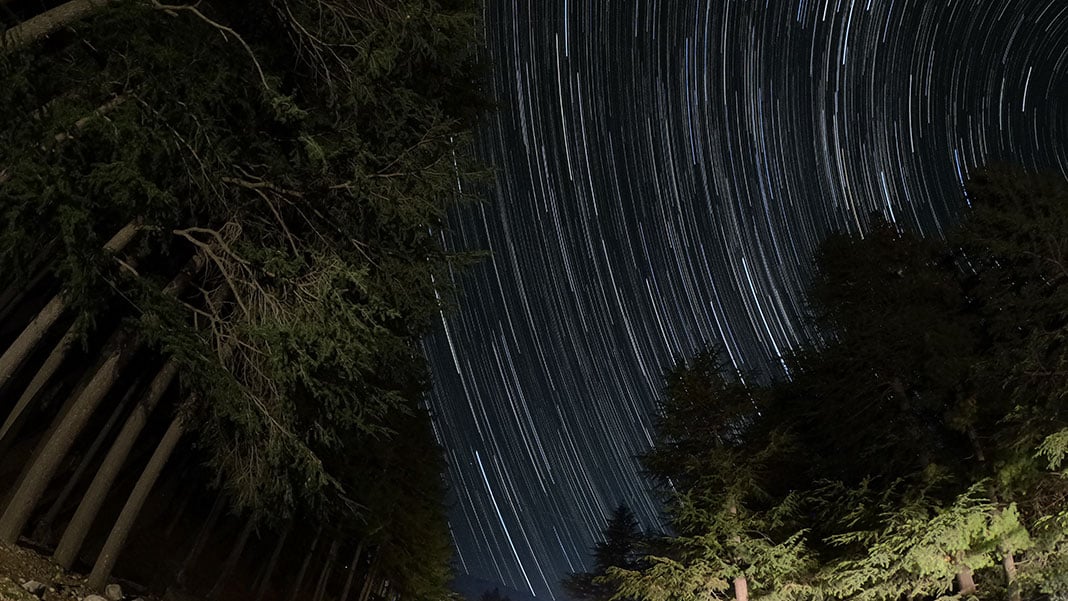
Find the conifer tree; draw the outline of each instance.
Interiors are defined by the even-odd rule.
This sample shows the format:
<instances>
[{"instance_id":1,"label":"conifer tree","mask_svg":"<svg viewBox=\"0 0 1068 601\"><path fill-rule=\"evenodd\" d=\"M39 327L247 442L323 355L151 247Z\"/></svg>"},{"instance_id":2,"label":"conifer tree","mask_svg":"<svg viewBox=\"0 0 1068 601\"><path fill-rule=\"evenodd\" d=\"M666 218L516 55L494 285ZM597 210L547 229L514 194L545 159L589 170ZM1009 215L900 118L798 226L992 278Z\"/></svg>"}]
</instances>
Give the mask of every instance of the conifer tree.
<instances>
[{"instance_id":1,"label":"conifer tree","mask_svg":"<svg viewBox=\"0 0 1068 601\"><path fill-rule=\"evenodd\" d=\"M662 410L658 420L656 444L643 461L666 495L673 536L660 554L648 556L646 569L609 569L609 581L619 586L619 597L656 601L671 599L699 599L730 594L740 601L756 598L798 598L812 589L811 561L803 529L797 528L797 496L776 484L774 474L789 444L781 432L765 429L758 389L746 385L739 375L731 376L713 350L706 350L669 372Z\"/></svg>"},{"instance_id":2,"label":"conifer tree","mask_svg":"<svg viewBox=\"0 0 1068 601\"><path fill-rule=\"evenodd\" d=\"M611 568L631 570L638 568L644 549L644 538L637 520L632 511L624 504L620 504L612 513L602 533L602 538L593 548L594 563L591 571L570 573L563 581L564 588L574 599L593 601L607 601L615 595L615 588L603 579Z\"/></svg>"},{"instance_id":3,"label":"conifer tree","mask_svg":"<svg viewBox=\"0 0 1068 601\"><path fill-rule=\"evenodd\" d=\"M31 316L4 326L28 333L0 354L1 395L19 395L13 383L32 380L4 424L0 444L8 445L64 367L94 373L67 350L96 348L112 327L131 344L104 354L100 381L74 393L55 431L46 432L0 524L5 539L16 540L79 431L100 411L115 410L108 390L135 356L164 366L109 452L56 553L63 564L73 562L104 498L134 449L158 450L105 547L93 580L103 582L170 452L190 444L222 489L220 506L276 525L304 516L350 528L332 535L371 537L367 522L383 526L373 542L375 574L360 589L366 596L375 578L412 597L433 596L447 581L448 535L441 506L440 452L419 429L416 449L399 433L418 429L395 416L414 414L427 381L419 340L449 298L447 271L461 259L440 246L447 210L468 197L457 184L473 173L467 154L468 131L482 104L475 84L479 10L472 0L407 0L389 5L341 0L266 0L243 4L214 0L191 4L144 0L72 1L42 13L5 32L0 63L0 197L0 271L19 275L0 295L5 315ZM392 469L417 473L406 483L392 482L373 507L356 502L367 482L346 475L343 462L355 447L397 457ZM181 425L161 441L138 438L156 418ZM167 289L167 284L190 260L199 263L182 289ZM38 345L59 343L41 366L31 365ZM107 240L130 227L135 234L117 246Z\"/></svg>"}]
</instances>

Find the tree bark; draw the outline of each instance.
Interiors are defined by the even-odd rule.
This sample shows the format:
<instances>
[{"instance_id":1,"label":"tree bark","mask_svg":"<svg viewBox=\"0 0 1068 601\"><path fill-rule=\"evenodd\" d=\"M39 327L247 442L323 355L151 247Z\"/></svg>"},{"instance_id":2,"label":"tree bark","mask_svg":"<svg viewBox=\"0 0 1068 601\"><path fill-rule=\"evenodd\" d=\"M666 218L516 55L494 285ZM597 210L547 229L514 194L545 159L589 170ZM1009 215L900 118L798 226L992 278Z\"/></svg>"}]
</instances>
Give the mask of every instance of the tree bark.
<instances>
[{"instance_id":1,"label":"tree bark","mask_svg":"<svg viewBox=\"0 0 1068 601\"><path fill-rule=\"evenodd\" d=\"M47 303L5 351L0 357L0 387L5 386L18 369L27 358L33 349L60 317L65 309L66 304L61 294L57 294Z\"/></svg>"},{"instance_id":2,"label":"tree bark","mask_svg":"<svg viewBox=\"0 0 1068 601\"><path fill-rule=\"evenodd\" d=\"M975 595L977 592L977 588L972 571L968 566L960 565L957 576L960 595Z\"/></svg>"},{"instance_id":3,"label":"tree bark","mask_svg":"<svg viewBox=\"0 0 1068 601\"><path fill-rule=\"evenodd\" d=\"M106 357L83 390L67 403L57 425L38 446L37 455L23 471L23 477L0 518L0 541L14 545L39 498L54 474L56 469L93 412L118 378L119 374L143 343L137 334L118 334L118 340L109 351L105 349ZM189 285L193 276L205 262L204 257L198 252L163 290L166 295L177 295ZM132 230L126 237L127 242L140 227L138 222L131 222L124 230ZM109 241L109 246L120 237L121 232Z\"/></svg>"},{"instance_id":4,"label":"tree bark","mask_svg":"<svg viewBox=\"0 0 1068 601\"><path fill-rule=\"evenodd\" d=\"M140 341L134 336L120 336L120 341L109 353L82 392L70 401L70 409L52 433L39 446L40 452L31 464L24 469L25 477L12 497L0 520L0 542L15 544L36 503L52 478L60 463L100 402L113 386L125 366L140 347Z\"/></svg>"},{"instance_id":5,"label":"tree bark","mask_svg":"<svg viewBox=\"0 0 1068 601\"><path fill-rule=\"evenodd\" d=\"M173 380L177 372L177 366L173 360L168 360L153 379L143 397L128 417L123 427L103 461L64 533L54 553L54 560L69 571L89 530L140 433L147 422L149 416Z\"/></svg>"},{"instance_id":6,"label":"tree bark","mask_svg":"<svg viewBox=\"0 0 1068 601\"><path fill-rule=\"evenodd\" d=\"M52 258L55 248L55 243L53 239L38 255L31 263L27 271L30 275L29 281L23 284L12 282L0 297L0 323L5 323L12 310L20 304L29 292L33 290L48 274L50 270L45 266Z\"/></svg>"},{"instance_id":7,"label":"tree bark","mask_svg":"<svg viewBox=\"0 0 1068 601\"><path fill-rule=\"evenodd\" d=\"M346 579L339 601L348 601L348 597L350 593L357 567L361 558L364 546L364 542L362 540L358 545L351 563L349 567Z\"/></svg>"},{"instance_id":8,"label":"tree bark","mask_svg":"<svg viewBox=\"0 0 1068 601\"><path fill-rule=\"evenodd\" d=\"M331 571L334 564L340 543L340 539L336 538L333 542L329 550L326 560L323 565L312 600L313 601L322 601Z\"/></svg>"},{"instance_id":9,"label":"tree bark","mask_svg":"<svg viewBox=\"0 0 1068 601\"><path fill-rule=\"evenodd\" d=\"M1021 593L1020 588L1017 582L1017 570L1012 552L1005 549L1002 563L1004 572L1006 576L1006 582L1008 594L1008 601L1021 601Z\"/></svg>"},{"instance_id":10,"label":"tree bark","mask_svg":"<svg viewBox=\"0 0 1068 601\"><path fill-rule=\"evenodd\" d=\"M972 425L967 425L967 435L978 462L985 464L986 460L985 454L981 445L976 431Z\"/></svg>"},{"instance_id":11,"label":"tree bark","mask_svg":"<svg viewBox=\"0 0 1068 601\"><path fill-rule=\"evenodd\" d=\"M289 521L279 536L278 540L265 568L257 590L255 600L261 601L266 592L270 587L271 578L280 556L282 550L292 527L292 521Z\"/></svg>"},{"instance_id":12,"label":"tree bark","mask_svg":"<svg viewBox=\"0 0 1068 601\"><path fill-rule=\"evenodd\" d=\"M107 113L111 112L125 102L127 97L123 95L119 95L114 97L102 105L97 108L90 114L77 120L74 125L74 130L80 130L94 118L106 115ZM55 142L63 142L72 138L72 134L61 132L54 136Z\"/></svg>"},{"instance_id":13,"label":"tree bark","mask_svg":"<svg viewBox=\"0 0 1068 601\"><path fill-rule=\"evenodd\" d=\"M238 537L233 548L224 563L220 574L208 595L208 599L217 599L222 591L223 587L233 571L243 552L249 538L255 525L254 518L250 516Z\"/></svg>"},{"instance_id":14,"label":"tree bark","mask_svg":"<svg viewBox=\"0 0 1068 601\"><path fill-rule=\"evenodd\" d=\"M107 421L81 459L77 467L35 530L34 538L40 543L50 543L52 525L68 498L95 457L107 436L123 413L133 396L139 389L144 379L137 378L109 417Z\"/></svg>"},{"instance_id":15,"label":"tree bark","mask_svg":"<svg viewBox=\"0 0 1068 601\"><path fill-rule=\"evenodd\" d=\"M184 585L189 569L194 566L196 561L206 544L212 530L221 515L224 505L224 498L221 491L211 509L207 519L201 529L189 553L186 557L175 579L179 585Z\"/></svg>"},{"instance_id":16,"label":"tree bark","mask_svg":"<svg viewBox=\"0 0 1068 601\"><path fill-rule=\"evenodd\" d=\"M7 489L7 493L0 505L0 511L9 506L17 491L21 489L23 482L33 474L28 468L36 463L44 446L44 442L50 439L69 414L74 400L80 396L100 364L98 362L94 367L83 372L72 389L66 396L66 400L61 402L58 410L43 435L38 438L28 460L24 464L14 485ZM116 331L106 343L103 348L110 348L116 344L119 339L119 335ZM56 396L60 396L62 385L54 391ZM13 437L9 436L6 440L13 441ZM7 443L3 442L0 447L4 447Z\"/></svg>"},{"instance_id":17,"label":"tree bark","mask_svg":"<svg viewBox=\"0 0 1068 601\"><path fill-rule=\"evenodd\" d=\"M316 550L322 533L322 525L320 525L312 542L311 547L307 555L305 556L297 575L294 580L290 595L289 594L288 601L296 601L296 600L301 589L306 572L309 566L310 561Z\"/></svg>"},{"instance_id":18,"label":"tree bark","mask_svg":"<svg viewBox=\"0 0 1068 601\"><path fill-rule=\"evenodd\" d=\"M370 565L363 584L358 601L368 601L368 600L373 584L377 577L378 567L380 556L376 554Z\"/></svg>"},{"instance_id":19,"label":"tree bark","mask_svg":"<svg viewBox=\"0 0 1068 601\"><path fill-rule=\"evenodd\" d=\"M0 428L0 455L17 436L27 416L27 409L36 399L38 395L56 373L66 357L77 335L73 324L56 345L20 397Z\"/></svg>"},{"instance_id":20,"label":"tree bark","mask_svg":"<svg viewBox=\"0 0 1068 601\"><path fill-rule=\"evenodd\" d=\"M747 577L743 576L738 576L734 578L733 583L736 601L748 601L749 597Z\"/></svg>"},{"instance_id":21,"label":"tree bark","mask_svg":"<svg viewBox=\"0 0 1068 601\"><path fill-rule=\"evenodd\" d=\"M40 14L9 29L0 36L0 53L9 53L19 50L72 23L109 4L113 0L72 0Z\"/></svg>"},{"instance_id":22,"label":"tree bark","mask_svg":"<svg viewBox=\"0 0 1068 601\"><path fill-rule=\"evenodd\" d=\"M124 546L130 531L148 495L167 461L170 457L183 433L182 417L178 416L172 421L133 489L106 541L87 580L87 584L90 588L99 590L106 584L119 554Z\"/></svg>"},{"instance_id":23,"label":"tree bark","mask_svg":"<svg viewBox=\"0 0 1068 601\"><path fill-rule=\"evenodd\" d=\"M4 386L27 358L32 350L63 313L66 307L66 301L61 294L56 294L45 306L0 357L0 389ZM135 220L126 225L104 245L105 252L117 252L123 249L133 238L140 229L140 220Z\"/></svg>"}]
</instances>

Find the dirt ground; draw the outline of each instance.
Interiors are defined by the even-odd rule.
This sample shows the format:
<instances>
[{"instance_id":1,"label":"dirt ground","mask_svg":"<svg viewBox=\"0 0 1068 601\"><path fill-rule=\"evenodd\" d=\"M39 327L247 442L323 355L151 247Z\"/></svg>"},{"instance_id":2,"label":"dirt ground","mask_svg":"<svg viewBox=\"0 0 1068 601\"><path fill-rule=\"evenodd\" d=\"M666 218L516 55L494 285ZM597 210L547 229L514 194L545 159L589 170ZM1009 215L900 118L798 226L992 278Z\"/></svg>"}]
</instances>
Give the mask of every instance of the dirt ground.
<instances>
[{"instance_id":1,"label":"dirt ground","mask_svg":"<svg viewBox=\"0 0 1068 601\"><path fill-rule=\"evenodd\" d=\"M81 575L68 573L48 560L29 549L0 544L0 601L27 601L39 599L24 590L20 585L29 580L34 580L49 586L41 599L45 601L79 601L94 592L84 588L84 579ZM135 594L135 586L121 582L127 599L141 598L145 601L159 601L154 597Z\"/></svg>"}]
</instances>

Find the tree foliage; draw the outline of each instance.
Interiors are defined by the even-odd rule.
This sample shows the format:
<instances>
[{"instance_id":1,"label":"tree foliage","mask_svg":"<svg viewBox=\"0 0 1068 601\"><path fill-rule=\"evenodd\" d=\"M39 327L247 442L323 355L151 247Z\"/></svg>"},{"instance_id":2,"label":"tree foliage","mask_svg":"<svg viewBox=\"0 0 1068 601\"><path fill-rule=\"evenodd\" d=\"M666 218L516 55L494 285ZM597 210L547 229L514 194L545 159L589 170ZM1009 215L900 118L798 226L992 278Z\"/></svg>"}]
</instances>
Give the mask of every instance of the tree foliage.
<instances>
[{"instance_id":1,"label":"tree foliage","mask_svg":"<svg viewBox=\"0 0 1068 601\"><path fill-rule=\"evenodd\" d=\"M671 535L637 568L610 570L610 580L619 586L617 597L659 601L711 598L905 600L962 599L1057 599L1065 596L1068 435L1064 418L1068 272L1068 181L1002 168L979 172L966 188L970 207L956 231L945 240L924 239L875 217L865 235L831 235L819 249L810 296L813 322L822 339L785 359L789 377L771 381L732 372L708 349L668 372L655 445L644 461L667 503Z\"/></svg>"},{"instance_id":2,"label":"tree foliage","mask_svg":"<svg viewBox=\"0 0 1068 601\"><path fill-rule=\"evenodd\" d=\"M602 533L602 540L598 541L593 550L594 568L587 572L576 572L568 575L563 582L564 588L573 598L588 601L607 601L616 594L616 587L604 577L613 569L633 569L638 567L646 542L639 523L631 510L625 504L620 504L612 513Z\"/></svg>"},{"instance_id":3,"label":"tree foliage","mask_svg":"<svg viewBox=\"0 0 1068 601\"><path fill-rule=\"evenodd\" d=\"M85 341L114 325L135 333L150 354L178 363L182 388L177 409L235 512L251 512L267 523L279 523L298 514L344 523L374 539L382 567L408 596L430 598L445 588L449 540L441 506L440 454L417 408L429 379L419 340L450 298L448 271L460 260L440 244L448 209L469 199L462 183L476 173L467 151L470 126L484 105L476 83L480 9L473 0L257 0L251 3L216 0L185 4L146 0L106 2L25 47L0 51L0 271L28 284L43 256L49 285L62 293ZM100 251L104 241L129 222L141 228L134 246L116 256ZM365 472L346 470L354 448L373 455L379 485L368 491ZM165 287L175 273L197 264L190 288L177 294Z\"/></svg>"}]
</instances>

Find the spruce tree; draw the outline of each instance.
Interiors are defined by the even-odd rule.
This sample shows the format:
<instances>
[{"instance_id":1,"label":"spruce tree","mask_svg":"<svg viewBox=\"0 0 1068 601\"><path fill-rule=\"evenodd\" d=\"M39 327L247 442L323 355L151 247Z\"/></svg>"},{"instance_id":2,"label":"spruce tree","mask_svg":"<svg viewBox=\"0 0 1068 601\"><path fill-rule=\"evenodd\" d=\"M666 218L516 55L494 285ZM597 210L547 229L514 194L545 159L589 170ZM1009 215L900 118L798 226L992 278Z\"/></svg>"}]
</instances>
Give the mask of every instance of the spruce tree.
<instances>
[{"instance_id":1,"label":"spruce tree","mask_svg":"<svg viewBox=\"0 0 1068 601\"><path fill-rule=\"evenodd\" d=\"M608 601L614 597L617 589L604 579L610 568L632 570L638 567L643 551L645 541L638 522L632 511L622 502L612 513L607 522L599 540L593 548L593 567L591 571L570 573L562 582L565 589L575 599L591 601Z\"/></svg>"}]
</instances>

